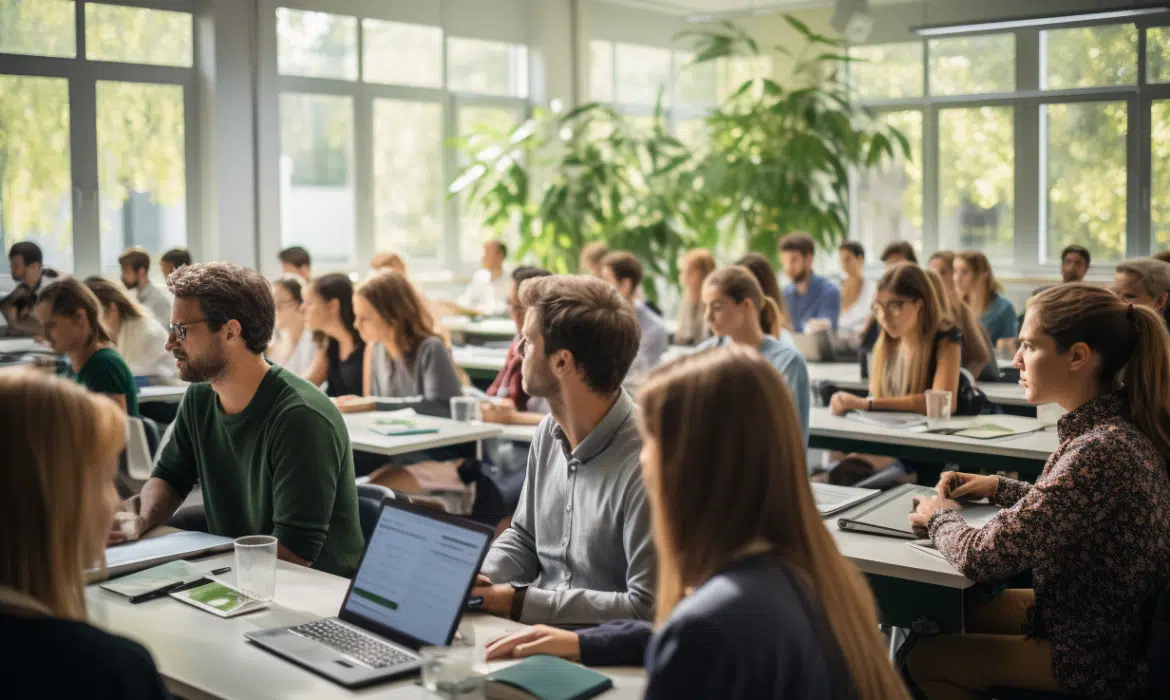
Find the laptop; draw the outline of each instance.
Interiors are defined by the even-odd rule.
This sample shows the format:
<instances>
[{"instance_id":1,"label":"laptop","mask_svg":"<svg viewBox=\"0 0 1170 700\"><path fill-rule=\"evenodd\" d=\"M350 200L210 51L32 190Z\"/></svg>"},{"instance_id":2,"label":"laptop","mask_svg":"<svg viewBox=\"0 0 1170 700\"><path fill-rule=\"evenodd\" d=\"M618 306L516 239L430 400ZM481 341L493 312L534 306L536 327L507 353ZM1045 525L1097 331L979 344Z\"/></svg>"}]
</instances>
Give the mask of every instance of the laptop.
<instances>
[{"instance_id":1,"label":"laptop","mask_svg":"<svg viewBox=\"0 0 1170 700\"><path fill-rule=\"evenodd\" d=\"M484 525L396 500L384 500L379 517L337 617L291 626L250 632L245 635L252 643L348 688L361 687L418 671L421 665L419 650L422 646L448 646L452 641L473 584L495 532Z\"/></svg>"}]
</instances>

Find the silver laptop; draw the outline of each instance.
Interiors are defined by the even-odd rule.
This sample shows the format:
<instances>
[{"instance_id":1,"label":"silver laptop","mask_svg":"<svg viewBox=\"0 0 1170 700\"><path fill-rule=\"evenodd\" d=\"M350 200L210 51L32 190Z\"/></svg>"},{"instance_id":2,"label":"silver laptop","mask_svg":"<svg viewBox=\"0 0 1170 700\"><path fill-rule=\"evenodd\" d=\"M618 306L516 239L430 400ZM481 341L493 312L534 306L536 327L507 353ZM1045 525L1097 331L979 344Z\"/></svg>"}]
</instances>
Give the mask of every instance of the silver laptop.
<instances>
[{"instance_id":1,"label":"silver laptop","mask_svg":"<svg viewBox=\"0 0 1170 700\"><path fill-rule=\"evenodd\" d=\"M247 633L246 637L257 645L347 687L359 687L417 671L421 665L418 650L423 646L447 646L452 641L474 580L493 538L491 527L398 501L384 501L377 523L337 617L302 624Z\"/></svg>"}]
</instances>

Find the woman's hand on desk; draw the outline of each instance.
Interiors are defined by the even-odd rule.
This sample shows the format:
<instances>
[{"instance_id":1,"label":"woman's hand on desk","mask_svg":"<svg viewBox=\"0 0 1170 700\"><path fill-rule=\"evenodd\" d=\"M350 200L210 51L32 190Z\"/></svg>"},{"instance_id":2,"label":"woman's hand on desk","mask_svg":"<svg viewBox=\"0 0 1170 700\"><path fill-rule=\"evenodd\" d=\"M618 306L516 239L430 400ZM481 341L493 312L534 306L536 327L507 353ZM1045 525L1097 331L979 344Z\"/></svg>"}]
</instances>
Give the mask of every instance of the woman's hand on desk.
<instances>
[{"instance_id":1,"label":"woman's hand on desk","mask_svg":"<svg viewBox=\"0 0 1170 700\"><path fill-rule=\"evenodd\" d=\"M537 625L509 635L488 644L486 648L486 660L505 658L522 658L538 654L550 655L574 661L580 661L580 644L578 635L574 632L541 625Z\"/></svg>"},{"instance_id":2,"label":"woman's hand on desk","mask_svg":"<svg viewBox=\"0 0 1170 700\"><path fill-rule=\"evenodd\" d=\"M999 477L947 471L941 474L938 486L939 497L953 499L963 498L976 499L985 498L990 499L994 497L998 489L999 483Z\"/></svg>"},{"instance_id":3,"label":"woman's hand on desk","mask_svg":"<svg viewBox=\"0 0 1170 700\"><path fill-rule=\"evenodd\" d=\"M958 510L961 506L956 502L947 498L935 497L914 498L915 510L908 516L910 524L915 533L923 538L928 536L928 525L931 519L939 510L946 509Z\"/></svg>"},{"instance_id":4,"label":"woman's hand on desk","mask_svg":"<svg viewBox=\"0 0 1170 700\"><path fill-rule=\"evenodd\" d=\"M833 394L830 400L830 406L831 412L835 415L843 415L851 410L866 410L870 402L866 399L847 392L840 391Z\"/></svg>"}]
</instances>

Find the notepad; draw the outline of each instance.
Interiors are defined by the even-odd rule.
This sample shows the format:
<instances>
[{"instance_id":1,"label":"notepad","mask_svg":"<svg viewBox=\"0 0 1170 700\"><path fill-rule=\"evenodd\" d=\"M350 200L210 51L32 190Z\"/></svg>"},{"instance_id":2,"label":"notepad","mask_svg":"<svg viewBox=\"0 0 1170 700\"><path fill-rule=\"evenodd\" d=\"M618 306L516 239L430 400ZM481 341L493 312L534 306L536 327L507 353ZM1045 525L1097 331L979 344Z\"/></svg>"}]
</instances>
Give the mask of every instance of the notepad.
<instances>
[{"instance_id":1,"label":"notepad","mask_svg":"<svg viewBox=\"0 0 1170 700\"><path fill-rule=\"evenodd\" d=\"M881 492L877 489L870 489L844 486L815 482L810 482L816 506L821 516L825 517L842 512L871 498Z\"/></svg>"},{"instance_id":2,"label":"notepad","mask_svg":"<svg viewBox=\"0 0 1170 700\"><path fill-rule=\"evenodd\" d=\"M909 412L856 411L846 413L847 418L868 424L885 428L904 429L926 425L928 421L925 415Z\"/></svg>"},{"instance_id":3,"label":"notepad","mask_svg":"<svg viewBox=\"0 0 1170 700\"><path fill-rule=\"evenodd\" d=\"M520 663L488 675L485 689L488 700L583 700L599 695L613 687L612 680L606 676L576 664L550 656L534 656Z\"/></svg>"},{"instance_id":4,"label":"notepad","mask_svg":"<svg viewBox=\"0 0 1170 700\"><path fill-rule=\"evenodd\" d=\"M170 593L171 597L213 614L219 617L228 618L266 608L270 605L270 601L261 601L250 597L236 589L216 580L212 580L207 583L192 589Z\"/></svg>"}]
</instances>

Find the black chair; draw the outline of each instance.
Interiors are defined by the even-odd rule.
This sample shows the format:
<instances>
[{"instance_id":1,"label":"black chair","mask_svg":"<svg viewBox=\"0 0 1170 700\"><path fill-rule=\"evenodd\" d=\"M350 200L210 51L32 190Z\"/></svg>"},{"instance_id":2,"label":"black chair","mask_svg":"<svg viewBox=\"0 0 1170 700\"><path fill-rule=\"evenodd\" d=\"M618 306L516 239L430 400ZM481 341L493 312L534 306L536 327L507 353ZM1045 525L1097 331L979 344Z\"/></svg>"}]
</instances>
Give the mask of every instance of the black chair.
<instances>
[{"instance_id":1,"label":"black chair","mask_svg":"<svg viewBox=\"0 0 1170 700\"><path fill-rule=\"evenodd\" d=\"M367 542L372 535L376 526L383 501L387 499L395 499L396 495L391 489L374 484L357 484L359 522L363 535Z\"/></svg>"}]
</instances>

